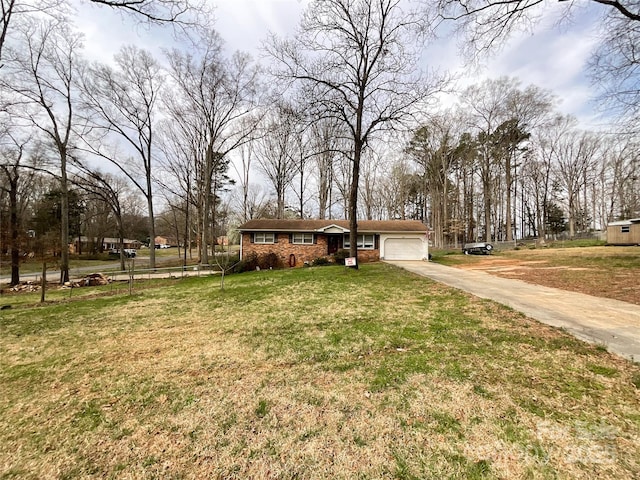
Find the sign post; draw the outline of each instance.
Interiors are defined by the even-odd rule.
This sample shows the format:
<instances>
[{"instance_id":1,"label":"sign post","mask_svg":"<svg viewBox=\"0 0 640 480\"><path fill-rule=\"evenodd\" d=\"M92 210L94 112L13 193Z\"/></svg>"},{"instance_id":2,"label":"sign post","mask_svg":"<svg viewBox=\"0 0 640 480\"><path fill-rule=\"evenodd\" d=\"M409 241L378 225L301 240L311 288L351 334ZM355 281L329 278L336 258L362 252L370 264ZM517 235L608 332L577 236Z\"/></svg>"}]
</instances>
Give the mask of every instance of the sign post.
<instances>
[{"instance_id":1,"label":"sign post","mask_svg":"<svg viewBox=\"0 0 640 480\"><path fill-rule=\"evenodd\" d=\"M355 257L349 257L345 258L345 266L350 267L356 267L357 265L357 258Z\"/></svg>"}]
</instances>

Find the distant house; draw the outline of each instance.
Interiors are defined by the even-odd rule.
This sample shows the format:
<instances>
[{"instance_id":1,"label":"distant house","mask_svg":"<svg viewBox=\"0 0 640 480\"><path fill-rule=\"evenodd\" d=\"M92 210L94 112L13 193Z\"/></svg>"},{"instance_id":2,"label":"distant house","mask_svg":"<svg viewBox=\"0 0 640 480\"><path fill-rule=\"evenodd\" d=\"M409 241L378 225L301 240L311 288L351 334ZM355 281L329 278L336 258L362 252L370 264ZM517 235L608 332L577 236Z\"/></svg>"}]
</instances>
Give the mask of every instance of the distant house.
<instances>
[{"instance_id":1,"label":"distant house","mask_svg":"<svg viewBox=\"0 0 640 480\"><path fill-rule=\"evenodd\" d=\"M81 236L80 239L76 238L70 247L70 253L78 253L83 252L85 253L93 250L106 251L113 249L120 249L120 239L111 237L99 238L90 238L85 236ZM141 245L141 241L129 239L124 239L124 249L139 249ZM98 246L101 241L101 245L102 249Z\"/></svg>"},{"instance_id":2,"label":"distant house","mask_svg":"<svg viewBox=\"0 0 640 480\"><path fill-rule=\"evenodd\" d=\"M607 227L607 243L613 245L640 245L640 218L624 220L609 223Z\"/></svg>"},{"instance_id":3,"label":"distant house","mask_svg":"<svg viewBox=\"0 0 640 480\"><path fill-rule=\"evenodd\" d=\"M178 243L174 238L162 236L156 236L154 241L156 248L167 248L171 246L175 246L179 244Z\"/></svg>"},{"instance_id":4,"label":"distant house","mask_svg":"<svg viewBox=\"0 0 640 480\"><path fill-rule=\"evenodd\" d=\"M240 258L254 253L259 255L273 252L279 256L285 265L300 266L321 257L331 256L341 249L349 249L349 222L345 220L292 220L261 219L250 221L240 226L241 240ZM408 220L399 221L358 221L358 261L362 263L383 259L392 260L422 260L428 258L427 227L419 221Z\"/></svg>"}]
</instances>

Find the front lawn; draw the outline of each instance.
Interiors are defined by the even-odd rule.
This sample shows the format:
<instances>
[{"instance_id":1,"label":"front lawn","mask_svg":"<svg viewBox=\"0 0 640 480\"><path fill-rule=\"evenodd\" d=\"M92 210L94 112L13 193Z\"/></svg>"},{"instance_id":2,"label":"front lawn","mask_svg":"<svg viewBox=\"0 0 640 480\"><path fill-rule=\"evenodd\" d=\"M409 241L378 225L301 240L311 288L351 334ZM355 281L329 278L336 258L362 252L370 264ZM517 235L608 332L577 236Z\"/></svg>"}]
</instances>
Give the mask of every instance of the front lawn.
<instances>
[{"instance_id":1,"label":"front lawn","mask_svg":"<svg viewBox=\"0 0 640 480\"><path fill-rule=\"evenodd\" d=\"M43 479L52 478L262 478L266 479L443 478L638 478L640 474L640 367L505 308L383 264L372 264L355 271L336 266L280 271L262 271L229 276L221 292L218 278L191 278L127 294L58 301L37 307L24 302L0 313L0 478Z\"/></svg>"}]
</instances>

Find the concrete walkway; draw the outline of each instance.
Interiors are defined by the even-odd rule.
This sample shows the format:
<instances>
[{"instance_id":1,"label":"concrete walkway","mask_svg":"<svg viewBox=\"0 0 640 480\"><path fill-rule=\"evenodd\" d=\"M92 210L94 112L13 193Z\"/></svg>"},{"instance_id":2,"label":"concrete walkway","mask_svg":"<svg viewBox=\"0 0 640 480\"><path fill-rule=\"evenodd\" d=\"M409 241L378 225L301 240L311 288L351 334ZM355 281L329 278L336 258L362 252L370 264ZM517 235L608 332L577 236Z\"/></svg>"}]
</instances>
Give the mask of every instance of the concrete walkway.
<instances>
[{"instance_id":1,"label":"concrete walkway","mask_svg":"<svg viewBox=\"0 0 640 480\"><path fill-rule=\"evenodd\" d=\"M468 292L482 298L490 299L519 311L541 322L564 329L578 338L593 343L605 345L609 351L616 353L636 362L640 362L640 306L634 304L530 284L519 280L502 278L478 271L463 270L423 261L390 261L387 262L417 274Z\"/></svg>"}]
</instances>

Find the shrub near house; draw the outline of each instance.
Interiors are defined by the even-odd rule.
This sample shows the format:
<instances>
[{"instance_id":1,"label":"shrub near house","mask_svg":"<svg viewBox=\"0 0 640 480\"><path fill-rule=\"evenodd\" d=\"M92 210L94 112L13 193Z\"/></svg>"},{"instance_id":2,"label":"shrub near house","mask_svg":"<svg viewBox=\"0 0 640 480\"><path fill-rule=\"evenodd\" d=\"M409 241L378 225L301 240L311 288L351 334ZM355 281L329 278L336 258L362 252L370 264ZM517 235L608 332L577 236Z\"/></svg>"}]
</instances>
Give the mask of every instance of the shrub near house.
<instances>
[{"instance_id":1,"label":"shrub near house","mask_svg":"<svg viewBox=\"0 0 640 480\"><path fill-rule=\"evenodd\" d=\"M284 265L292 267L310 264L319 258L334 256L340 249L349 249L349 222L345 220L291 220L262 219L250 221L239 227L241 234L241 260L253 255L260 256L272 253L278 256ZM428 258L427 227L419 221L407 220L403 221L358 221L358 261L362 263L383 259L392 260L422 260Z\"/></svg>"}]
</instances>

